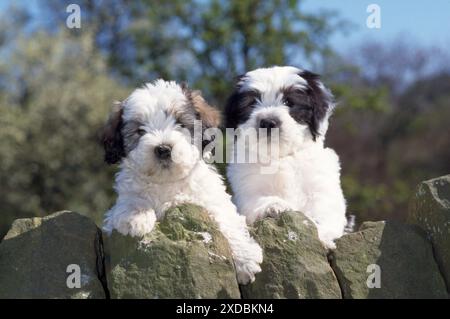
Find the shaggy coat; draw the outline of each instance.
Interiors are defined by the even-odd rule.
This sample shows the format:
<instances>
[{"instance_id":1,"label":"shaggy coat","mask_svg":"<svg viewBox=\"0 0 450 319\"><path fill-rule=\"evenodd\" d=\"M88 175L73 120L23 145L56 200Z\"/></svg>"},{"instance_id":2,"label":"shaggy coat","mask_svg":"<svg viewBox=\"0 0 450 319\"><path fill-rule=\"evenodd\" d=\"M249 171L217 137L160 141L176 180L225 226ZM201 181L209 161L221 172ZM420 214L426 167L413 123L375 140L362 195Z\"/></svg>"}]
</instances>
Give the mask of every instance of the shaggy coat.
<instances>
[{"instance_id":1,"label":"shaggy coat","mask_svg":"<svg viewBox=\"0 0 450 319\"><path fill-rule=\"evenodd\" d=\"M124 102L117 104L106 127L104 137L105 159L109 164L120 163L120 169L115 180L115 189L118 195L116 203L106 214L103 229L108 233L114 229L123 234L134 236L141 236L152 231L156 221L162 218L169 207L184 203L193 203L204 207L218 224L220 230L230 243L239 282L244 284L254 280L255 273L261 270L259 265L262 261L262 252L260 247L250 236L243 216L238 215L236 208L227 193L221 177L212 166L205 163L202 156L203 135L201 130L219 126L219 113L207 104L198 92L194 92L173 82L158 80L136 90ZM201 124L200 134L194 134L197 128L196 124Z\"/></svg>"},{"instance_id":2,"label":"shaggy coat","mask_svg":"<svg viewBox=\"0 0 450 319\"><path fill-rule=\"evenodd\" d=\"M281 212L290 210L301 211L317 225L319 237L328 248L335 248L334 240L343 235L346 224L346 205L340 183L340 165L338 156L332 149L324 147L324 140L328 125L328 120L334 108L333 98L330 92L321 82L318 75L293 67L273 67L259 69L249 72L239 78L235 90L228 100L225 111L227 128L240 129L240 135L231 143L233 148L247 135L247 131L258 129L269 129L268 133L258 135L258 147L263 142L269 145L273 151L268 153L272 166L277 169L268 172L263 169L266 165L260 161L253 163L230 163L226 172L233 191L233 200L241 214L245 215L250 224L267 215L275 216ZM250 153L256 150L248 150L254 143L246 148ZM276 132L277 139L272 134Z\"/></svg>"}]
</instances>

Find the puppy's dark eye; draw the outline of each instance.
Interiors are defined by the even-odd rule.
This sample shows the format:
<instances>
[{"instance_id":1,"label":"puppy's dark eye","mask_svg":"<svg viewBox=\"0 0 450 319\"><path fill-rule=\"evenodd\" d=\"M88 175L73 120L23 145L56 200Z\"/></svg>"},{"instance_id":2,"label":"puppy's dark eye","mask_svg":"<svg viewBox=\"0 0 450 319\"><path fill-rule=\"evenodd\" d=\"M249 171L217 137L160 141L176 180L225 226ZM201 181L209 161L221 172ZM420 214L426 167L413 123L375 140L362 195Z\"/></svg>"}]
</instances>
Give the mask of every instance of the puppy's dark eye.
<instances>
[{"instance_id":1,"label":"puppy's dark eye","mask_svg":"<svg viewBox=\"0 0 450 319\"><path fill-rule=\"evenodd\" d=\"M184 128L187 126L182 122L179 120L177 120L176 123L179 127Z\"/></svg>"},{"instance_id":2,"label":"puppy's dark eye","mask_svg":"<svg viewBox=\"0 0 450 319\"><path fill-rule=\"evenodd\" d=\"M289 99L287 98L283 100L284 105L285 105L289 107L293 107L295 104Z\"/></svg>"},{"instance_id":3,"label":"puppy's dark eye","mask_svg":"<svg viewBox=\"0 0 450 319\"><path fill-rule=\"evenodd\" d=\"M141 136L145 135L147 133L146 130L142 129L138 129L137 132L138 135Z\"/></svg>"}]
</instances>

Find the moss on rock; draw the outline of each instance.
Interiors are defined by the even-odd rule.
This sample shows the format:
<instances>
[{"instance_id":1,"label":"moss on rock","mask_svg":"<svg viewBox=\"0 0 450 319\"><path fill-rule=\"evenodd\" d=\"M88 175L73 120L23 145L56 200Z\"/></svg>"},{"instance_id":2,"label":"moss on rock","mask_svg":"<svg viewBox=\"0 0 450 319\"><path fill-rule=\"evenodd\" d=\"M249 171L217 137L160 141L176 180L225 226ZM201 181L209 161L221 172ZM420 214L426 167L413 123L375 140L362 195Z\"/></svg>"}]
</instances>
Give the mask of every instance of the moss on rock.
<instances>
[{"instance_id":1,"label":"moss on rock","mask_svg":"<svg viewBox=\"0 0 450 319\"><path fill-rule=\"evenodd\" d=\"M268 217L256 222L252 234L263 248L264 258L262 265L262 272L257 274L255 282L241 287L244 298L291 298L295 299L314 298L341 298L340 288L332 270L327 260L327 251L319 240L315 225L300 212L287 212L282 214L276 219Z\"/></svg>"},{"instance_id":2,"label":"moss on rock","mask_svg":"<svg viewBox=\"0 0 450 319\"><path fill-rule=\"evenodd\" d=\"M157 223L152 232L141 238L134 238L113 232L111 236L104 236L107 252L107 274L109 290L112 298L241 298L235 274L233 261L228 243L216 225L205 210L199 207L185 204L168 210L163 220Z\"/></svg>"}]
</instances>

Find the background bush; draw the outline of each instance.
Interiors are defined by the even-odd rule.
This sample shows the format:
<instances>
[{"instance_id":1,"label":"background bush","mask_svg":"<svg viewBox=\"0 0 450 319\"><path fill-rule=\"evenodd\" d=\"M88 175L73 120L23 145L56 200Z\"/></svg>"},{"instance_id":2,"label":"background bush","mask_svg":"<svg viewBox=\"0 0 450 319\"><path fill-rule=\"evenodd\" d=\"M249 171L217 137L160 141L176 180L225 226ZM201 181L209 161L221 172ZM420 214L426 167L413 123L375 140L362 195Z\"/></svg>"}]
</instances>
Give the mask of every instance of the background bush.
<instances>
[{"instance_id":1,"label":"background bush","mask_svg":"<svg viewBox=\"0 0 450 319\"><path fill-rule=\"evenodd\" d=\"M0 237L7 229L14 218L29 216L42 216L61 209L69 209L90 215L99 223L103 214L114 202L115 196L112 189L114 168L105 165L98 135L113 101L124 99L135 86L159 77L189 82L192 87L202 90L206 98L219 108L223 106L236 76L256 67L278 64L305 66L321 74L336 96L339 106L331 123L327 144L336 149L343 163L342 181L350 212L356 215L359 222L369 219L404 219L408 201L419 181L450 172L450 69L447 52L436 48L419 46L413 39L404 38L388 43L363 43L344 54L334 52L329 43L330 36L337 32L351 32L352 25L340 18L338 12L324 11L306 14L301 10L303 1L282 0L268 1L220 1L143 0L77 1L82 9L82 29L69 29L65 26L66 6L73 1L50 0L39 4L37 20L35 8L13 6L5 9L0 20Z\"/></svg>"}]
</instances>

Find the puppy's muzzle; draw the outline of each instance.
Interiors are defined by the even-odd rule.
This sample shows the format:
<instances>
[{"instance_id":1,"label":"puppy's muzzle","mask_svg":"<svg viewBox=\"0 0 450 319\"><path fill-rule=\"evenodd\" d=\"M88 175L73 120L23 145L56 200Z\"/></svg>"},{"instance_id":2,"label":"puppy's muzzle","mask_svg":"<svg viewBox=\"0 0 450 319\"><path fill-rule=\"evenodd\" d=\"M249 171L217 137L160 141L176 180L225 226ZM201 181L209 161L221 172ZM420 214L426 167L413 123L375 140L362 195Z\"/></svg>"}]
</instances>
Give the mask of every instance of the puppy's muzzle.
<instances>
[{"instance_id":1,"label":"puppy's muzzle","mask_svg":"<svg viewBox=\"0 0 450 319\"><path fill-rule=\"evenodd\" d=\"M265 119L261 119L259 123L259 128L266 129L268 134L270 134L272 130L272 129L279 128L280 126L280 120L276 118L263 118Z\"/></svg>"},{"instance_id":2,"label":"puppy's muzzle","mask_svg":"<svg viewBox=\"0 0 450 319\"><path fill-rule=\"evenodd\" d=\"M154 151L157 158L161 160L169 160L171 157L172 147L169 145L163 144L156 147L155 147Z\"/></svg>"}]
</instances>

